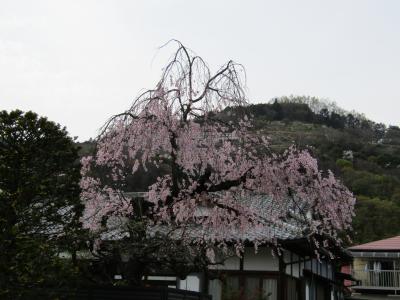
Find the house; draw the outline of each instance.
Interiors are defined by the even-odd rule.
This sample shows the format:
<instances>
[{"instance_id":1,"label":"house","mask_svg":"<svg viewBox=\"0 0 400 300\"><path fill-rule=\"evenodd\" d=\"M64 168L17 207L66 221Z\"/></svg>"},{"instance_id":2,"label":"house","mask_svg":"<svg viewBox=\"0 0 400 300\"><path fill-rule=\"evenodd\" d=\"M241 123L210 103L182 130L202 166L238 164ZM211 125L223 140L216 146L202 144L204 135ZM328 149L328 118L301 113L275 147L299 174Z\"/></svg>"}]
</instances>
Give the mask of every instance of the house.
<instances>
[{"instance_id":1,"label":"house","mask_svg":"<svg viewBox=\"0 0 400 300\"><path fill-rule=\"evenodd\" d=\"M149 274L144 277L146 285L157 286L163 286L203 293L211 295L213 300L255 300L259 299L270 300L344 300L344 280L352 278L348 275L339 272L341 266L350 264L352 258L346 250L331 241L329 249L324 247L320 237L321 246L317 249L311 237L305 235L305 225L300 222L293 210L291 216L279 225L265 226L261 228L252 228L246 231L231 232L231 236L226 239L244 241L244 250L241 257L234 255L225 259L220 264L210 265L208 269L188 274L184 279L171 272ZM202 228L188 226L184 232L194 239L207 236L207 232ZM245 200L251 205L258 201L266 205L269 209L259 210L267 212L273 208L274 202L264 198L253 198ZM254 242L265 239L274 236L277 244L266 244L259 246L256 254ZM147 198L144 193L131 193L131 197ZM207 215L207 208L201 208L198 213L203 216ZM159 227L156 231L162 231L166 227ZM111 240L108 235L104 240ZM120 229L119 225L114 227ZM116 233L117 237L122 235ZM330 258L332 253L334 259ZM182 232L176 235L181 236Z\"/></svg>"},{"instance_id":2,"label":"house","mask_svg":"<svg viewBox=\"0 0 400 300\"><path fill-rule=\"evenodd\" d=\"M352 288L357 295L357 299L369 299L368 297L372 295L380 295L383 300L385 295L400 295L400 236L396 236L391 238L376 241L351 247L348 249L351 253L354 259L351 269L353 276L359 281Z\"/></svg>"},{"instance_id":3,"label":"house","mask_svg":"<svg viewBox=\"0 0 400 300\"><path fill-rule=\"evenodd\" d=\"M174 276L149 276L153 284L159 283L168 280L168 286L180 289L200 292L211 295L213 300L226 300L230 299L253 300L259 299L272 300L339 300L344 299L344 280L353 278L338 271L342 266L350 263L352 258L345 249L338 247L328 249L336 257L331 260L327 249L320 247L317 256L314 244L293 226L274 228L274 234L278 239L281 251L280 255L276 255L276 248L271 245L260 246L256 253L251 241L265 234L271 234L256 229L250 230L241 236L235 236L247 242L242 257L233 256L225 260L222 264L210 266L207 271L189 274L184 280Z\"/></svg>"},{"instance_id":4,"label":"house","mask_svg":"<svg viewBox=\"0 0 400 300\"><path fill-rule=\"evenodd\" d=\"M340 265L352 259L345 251L338 250L335 254L337 259L332 260L326 257L317 260L312 246L306 238L294 238L288 237L281 241L283 249L280 256L274 256L272 248L266 246L259 249L256 254L253 247L246 247L242 258L236 257L229 258L223 265L211 268L204 274L192 274L183 280L177 280L177 288L203 292L212 295L212 300L231 299L257 299L276 300L280 299L291 300L325 300L344 299L343 280L347 277L339 271Z\"/></svg>"}]
</instances>

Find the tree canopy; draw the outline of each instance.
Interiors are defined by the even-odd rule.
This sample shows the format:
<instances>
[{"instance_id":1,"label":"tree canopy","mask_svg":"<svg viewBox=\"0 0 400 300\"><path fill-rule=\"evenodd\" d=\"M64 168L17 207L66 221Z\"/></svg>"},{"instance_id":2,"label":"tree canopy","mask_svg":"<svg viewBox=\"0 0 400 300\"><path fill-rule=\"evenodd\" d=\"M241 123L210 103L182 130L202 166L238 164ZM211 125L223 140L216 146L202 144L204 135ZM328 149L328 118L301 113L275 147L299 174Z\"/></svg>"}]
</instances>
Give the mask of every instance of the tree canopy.
<instances>
[{"instance_id":1,"label":"tree canopy","mask_svg":"<svg viewBox=\"0 0 400 300\"><path fill-rule=\"evenodd\" d=\"M24 112L17 110L9 112L0 111L0 267L0 289L3 294L12 293L19 289L35 286L47 282L62 284L63 278L67 280L63 271L64 265L56 258L61 251L72 251L77 249L76 235L80 228L79 218L82 211L82 207L79 197L80 189L78 184L80 176L79 172L80 168L76 147L64 128L32 112Z\"/></svg>"}]
</instances>

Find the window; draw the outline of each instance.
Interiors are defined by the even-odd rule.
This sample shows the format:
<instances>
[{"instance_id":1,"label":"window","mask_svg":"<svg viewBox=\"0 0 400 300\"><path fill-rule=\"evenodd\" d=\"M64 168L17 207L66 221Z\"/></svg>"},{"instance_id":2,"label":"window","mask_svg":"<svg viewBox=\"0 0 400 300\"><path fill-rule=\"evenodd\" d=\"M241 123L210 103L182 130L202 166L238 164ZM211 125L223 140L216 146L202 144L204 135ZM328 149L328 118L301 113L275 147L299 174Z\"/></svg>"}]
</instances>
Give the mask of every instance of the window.
<instances>
[{"instance_id":1,"label":"window","mask_svg":"<svg viewBox=\"0 0 400 300\"><path fill-rule=\"evenodd\" d=\"M262 291L260 287L260 278L256 277L246 277L245 280L244 290L244 294L246 299L257 299L261 298Z\"/></svg>"},{"instance_id":2,"label":"window","mask_svg":"<svg viewBox=\"0 0 400 300\"><path fill-rule=\"evenodd\" d=\"M234 300L239 299L241 294L241 290L238 276L229 276L224 280L222 290L222 300Z\"/></svg>"},{"instance_id":3,"label":"window","mask_svg":"<svg viewBox=\"0 0 400 300\"><path fill-rule=\"evenodd\" d=\"M395 261L391 260L374 260L368 262L368 270L380 271L389 270L395 270Z\"/></svg>"},{"instance_id":4,"label":"window","mask_svg":"<svg viewBox=\"0 0 400 300\"><path fill-rule=\"evenodd\" d=\"M267 300L277 300L278 286L277 278L270 278L264 275L255 275L243 273L239 275L227 275L223 280L215 279L209 281L208 289L210 294L212 295L212 300L256 300L260 299Z\"/></svg>"},{"instance_id":5,"label":"window","mask_svg":"<svg viewBox=\"0 0 400 300\"><path fill-rule=\"evenodd\" d=\"M275 279L262 279L262 294L264 298L262 299L271 300L277 300L277 280Z\"/></svg>"},{"instance_id":6,"label":"window","mask_svg":"<svg viewBox=\"0 0 400 300\"><path fill-rule=\"evenodd\" d=\"M286 285L287 300L295 300L299 299L297 284L297 280L295 278L287 277L286 280Z\"/></svg>"}]
</instances>

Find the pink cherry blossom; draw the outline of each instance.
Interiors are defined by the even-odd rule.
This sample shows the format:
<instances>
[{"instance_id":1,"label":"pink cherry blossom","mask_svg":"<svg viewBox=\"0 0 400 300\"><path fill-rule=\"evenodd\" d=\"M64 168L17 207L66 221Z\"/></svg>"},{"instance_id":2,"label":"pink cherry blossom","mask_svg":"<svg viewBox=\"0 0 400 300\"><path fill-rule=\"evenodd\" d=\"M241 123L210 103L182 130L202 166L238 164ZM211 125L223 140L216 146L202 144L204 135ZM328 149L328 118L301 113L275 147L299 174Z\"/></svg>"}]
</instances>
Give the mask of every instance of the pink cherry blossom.
<instances>
[{"instance_id":1,"label":"pink cherry blossom","mask_svg":"<svg viewBox=\"0 0 400 300\"><path fill-rule=\"evenodd\" d=\"M240 237L250 230L256 228L268 233L255 238L254 243L276 243L273 227L282 227L293 223L305 233L335 237L339 244L338 232L350 229L355 199L349 190L329 172L325 174L318 167L317 160L307 151L291 147L281 154L273 154L268 143L268 138L254 133L249 116L237 117L238 121L226 123L218 118L218 114L228 106L235 107L246 105L241 66L230 61L213 75L201 58L193 54L180 43L172 60L164 70L160 81L153 90L148 91L139 96L129 110L112 118L106 125L98 140L96 155L82 158L82 197L85 202L84 225L94 232L101 230L103 217L118 216L129 218L136 213L130 201L126 196L125 179L142 169L143 177L149 166L169 165L170 173L163 175L147 187L147 200L154 204L152 216L147 216L150 224L156 223L178 228L195 227L206 233L202 238L217 244L224 244L235 237L236 249L241 250L244 241ZM108 170L105 180L92 171L97 168ZM187 235L182 237L194 242L193 236ZM210 249L209 256L213 259L214 253Z\"/></svg>"}]
</instances>

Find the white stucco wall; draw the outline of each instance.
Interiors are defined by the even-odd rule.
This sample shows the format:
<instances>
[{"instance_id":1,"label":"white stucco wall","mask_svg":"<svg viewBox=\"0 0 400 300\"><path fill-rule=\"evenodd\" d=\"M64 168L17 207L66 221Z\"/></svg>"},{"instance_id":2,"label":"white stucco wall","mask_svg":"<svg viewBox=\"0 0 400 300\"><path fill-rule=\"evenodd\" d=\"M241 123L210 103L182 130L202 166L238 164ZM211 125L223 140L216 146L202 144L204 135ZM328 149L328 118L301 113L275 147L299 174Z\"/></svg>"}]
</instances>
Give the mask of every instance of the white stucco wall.
<instances>
[{"instance_id":1,"label":"white stucco wall","mask_svg":"<svg viewBox=\"0 0 400 300\"><path fill-rule=\"evenodd\" d=\"M240 270L240 260L239 258L235 256L236 257L231 257L225 260L225 261L223 265L213 265L209 267L210 269L223 270Z\"/></svg>"},{"instance_id":2,"label":"white stucco wall","mask_svg":"<svg viewBox=\"0 0 400 300\"><path fill-rule=\"evenodd\" d=\"M279 271L279 259L273 256L270 248L260 247L256 255L254 248L249 248L245 249L243 268L246 271Z\"/></svg>"},{"instance_id":3,"label":"white stucco wall","mask_svg":"<svg viewBox=\"0 0 400 300\"><path fill-rule=\"evenodd\" d=\"M279 261L278 257L273 256L270 248L264 247L260 247L257 253L255 253L255 249L252 247L246 247L243 258L243 271L279 271ZM240 258L235 256L230 258L226 259L223 265L217 265L208 267L211 269L224 270L240 270Z\"/></svg>"},{"instance_id":4,"label":"white stucco wall","mask_svg":"<svg viewBox=\"0 0 400 300\"><path fill-rule=\"evenodd\" d=\"M292 266L292 276L299 278L299 276L302 276L302 273L299 273L299 271L302 271L301 268L299 261L300 258L297 255L293 254L293 262L294 262Z\"/></svg>"},{"instance_id":5,"label":"white stucco wall","mask_svg":"<svg viewBox=\"0 0 400 300\"><path fill-rule=\"evenodd\" d=\"M179 279L178 282L177 287L180 289L186 290L199 292L200 290L200 283L201 283L199 274L190 274L183 280Z\"/></svg>"}]
</instances>

